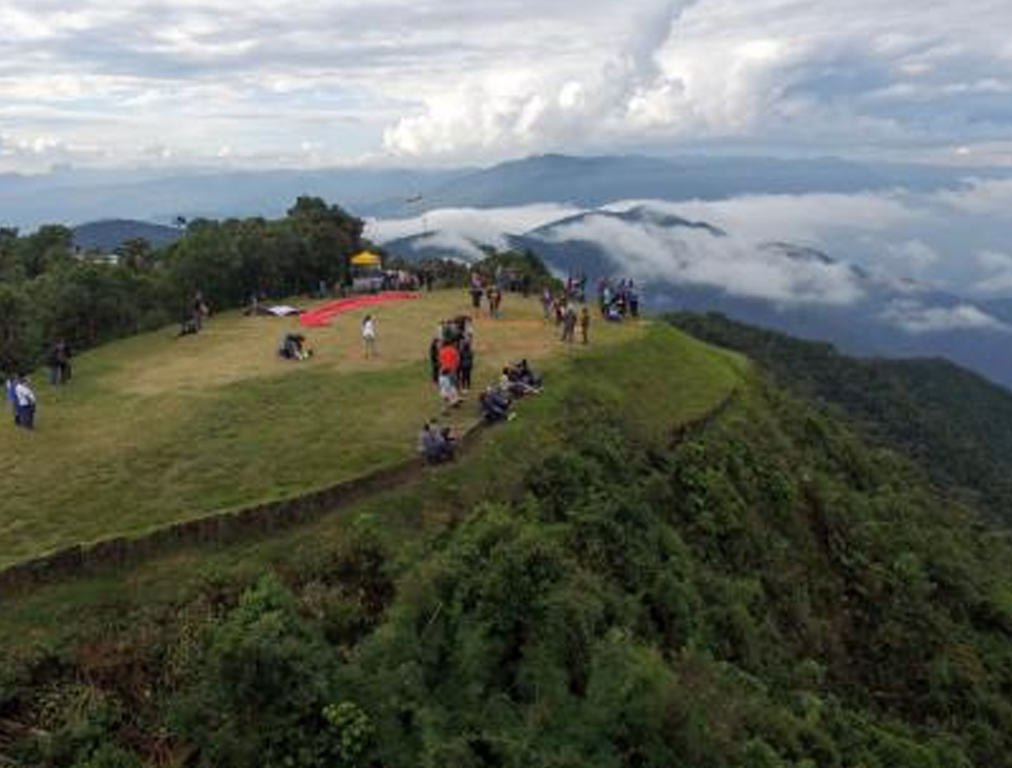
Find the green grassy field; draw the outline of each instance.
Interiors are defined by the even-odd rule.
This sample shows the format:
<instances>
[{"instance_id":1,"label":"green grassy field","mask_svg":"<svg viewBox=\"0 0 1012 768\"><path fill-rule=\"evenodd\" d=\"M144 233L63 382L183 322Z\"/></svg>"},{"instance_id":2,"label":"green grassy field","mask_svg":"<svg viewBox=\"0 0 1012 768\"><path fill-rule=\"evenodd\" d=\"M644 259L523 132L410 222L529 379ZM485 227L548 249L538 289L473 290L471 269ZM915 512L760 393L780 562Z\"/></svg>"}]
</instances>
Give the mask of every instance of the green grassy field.
<instances>
[{"instance_id":1,"label":"green grassy field","mask_svg":"<svg viewBox=\"0 0 1012 768\"><path fill-rule=\"evenodd\" d=\"M330 327L305 331L316 354L312 360L298 363L279 360L274 352L284 331L296 327L295 320L225 314L212 318L201 335L176 339L170 329L113 343L76 359L72 384L53 389L36 376L39 410L37 433L27 434L4 422L0 451L0 568L63 546L121 535L136 535L174 521L202 516L220 510L286 496L340 481L412 456L420 423L443 410L428 377L428 345L440 319L470 311L465 292L445 291L370 309L378 318L379 358L364 360L358 330L364 310L339 316ZM526 356L545 369L557 369L567 357L582 357L588 350L567 348L558 342L555 328L543 322L538 302L507 296L501 321L477 317L475 385L490 380L505 362ZM593 348L638 337L644 326L596 324L592 328ZM476 406L470 401L451 418L459 427L476 418Z\"/></svg>"},{"instance_id":2,"label":"green grassy field","mask_svg":"<svg viewBox=\"0 0 1012 768\"><path fill-rule=\"evenodd\" d=\"M559 419L580 409L576 398L592 395L614 403L626 423L636 424L638 438L651 444L668 442L675 427L708 414L745 380L746 362L738 356L709 347L664 325L610 329L608 343L593 347L570 359L554 357L545 395L521 402L517 420L488 431L474 450L452 465L427 470L417 481L364 500L338 514L273 534L256 534L239 541L191 546L126 569L116 567L36 588L5 601L0 616L0 646L15 654L40 647L61 647L93 632L108 632L127 617L135 624L147 614L154 616L214 583L229 591L251 581L266 568L295 572L331 555L350 535L365 528L384 541L402 564L412 561L415 551L475 505L489 498L509 498L511 488L559 442ZM498 331L509 337L513 335L503 326Z\"/></svg>"}]
</instances>

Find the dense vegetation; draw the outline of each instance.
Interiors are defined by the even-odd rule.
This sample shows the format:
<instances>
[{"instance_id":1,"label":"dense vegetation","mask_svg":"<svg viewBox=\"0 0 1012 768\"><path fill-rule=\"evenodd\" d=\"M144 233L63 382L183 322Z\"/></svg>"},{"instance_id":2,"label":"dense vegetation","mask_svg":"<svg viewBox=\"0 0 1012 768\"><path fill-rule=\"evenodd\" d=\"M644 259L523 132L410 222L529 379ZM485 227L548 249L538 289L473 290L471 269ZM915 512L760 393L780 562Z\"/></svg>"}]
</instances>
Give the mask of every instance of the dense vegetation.
<instances>
[{"instance_id":1,"label":"dense vegetation","mask_svg":"<svg viewBox=\"0 0 1012 768\"><path fill-rule=\"evenodd\" d=\"M259 218L191 221L184 238L157 252L139 238L123 244L115 261L96 255L74 253L72 230L62 226L44 226L33 234L20 236L16 230L0 228L0 371L29 370L39 363L54 340L64 338L75 350L179 321L190 313L195 294L199 290L213 309L241 306L253 294L280 297L318 290L320 285L331 286L348 281L348 257L362 247L363 221L317 198L303 197L279 221Z\"/></svg>"},{"instance_id":2,"label":"dense vegetation","mask_svg":"<svg viewBox=\"0 0 1012 768\"><path fill-rule=\"evenodd\" d=\"M177 604L128 613L107 606L108 627L63 648L8 654L0 681L0 717L16 721L7 751L20 765L61 767L166 765L229 766L569 766L811 768L999 768L1012 765L1012 552L1005 540L969 523L973 514L934 495L915 466L889 451L871 448L833 418L743 372L735 398L704 422L673 432L665 396L697 374L664 367L664 335L582 363L531 441L487 482L480 452L453 467L441 525L424 529L409 541L385 537L379 519L355 529L335 547L291 560L253 579L223 573ZM409 490L400 503L419 506Z\"/></svg>"},{"instance_id":3,"label":"dense vegetation","mask_svg":"<svg viewBox=\"0 0 1012 768\"><path fill-rule=\"evenodd\" d=\"M855 359L839 353L829 344L799 340L782 334L739 323L719 314L680 313L668 316L671 323L708 342L742 352L760 363L780 384L803 397L820 402L847 417L877 443L899 450L922 465L936 485L962 496L993 518L1012 524L1012 392L942 359Z\"/></svg>"}]
</instances>

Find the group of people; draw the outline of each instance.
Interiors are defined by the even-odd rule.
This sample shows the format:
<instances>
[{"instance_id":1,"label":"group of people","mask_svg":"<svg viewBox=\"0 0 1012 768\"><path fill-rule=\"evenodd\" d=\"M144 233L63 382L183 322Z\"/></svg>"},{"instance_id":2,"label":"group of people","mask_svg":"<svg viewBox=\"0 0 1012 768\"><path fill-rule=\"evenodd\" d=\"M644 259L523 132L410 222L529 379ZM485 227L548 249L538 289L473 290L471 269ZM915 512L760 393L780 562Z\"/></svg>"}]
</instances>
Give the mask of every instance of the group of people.
<instances>
[{"instance_id":1,"label":"group of people","mask_svg":"<svg viewBox=\"0 0 1012 768\"><path fill-rule=\"evenodd\" d=\"M440 397L447 409L458 406L463 401L463 395L471 389L471 379L474 362L473 325L469 316L462 315L442 322L430 343L429 354L432 381L438 386Z\"/></svg>"},{"instance_id":2,"label":"group of people","mask_svg":"<svg viewBox=\"0 0 1012 768\"><path fill-rule=\"evenodd\" d=\"M15 425L27 430L33 430L35 425L35 418L37 402L35 394L30 385L28 377L24 375L9 376L5 383L5 398L11 403Z\"/></svg>"},{"instance_id":3,"label":"group of people","mask_svg":"<svg viewBox=\"0 0 1012 768\"><path fill-rule=\"evenodd\" d=\"M456 440L451 428L447 426L440 426L435 420L424 423L419 436L419 452L428 463L435 464L452 460L455 454Z\"/></svg>"},{"instance_id":4,"label":"group of people","mask_svg":"<svg viewBox=\"0 0 1012 768\"><path fill-rule=\"evenodd\" d=\"M581 340L583 344L589 344L590 312L586 306L582 306L578 311L568 291L556 295L547 287L543 289L541 301L545 321L553 320L561 330L561 341L568 343L575 343L577 327L581 333Z\"/></svg>"},{"instance_id":5,"label":"group of people","mask_svg":"<svg viewBox=\"0 0 1012 768\"><path fill-rule=\"evenodd\" d=\"M471 274L469 291L472 299L472 307L476 312L481 310L483 296L487 302L489 317L497 319L501 316L501 311L503 291L497 282L491 282L486 286L480 275L476 272Z\"/></svg>"},{"instance_id":6,"label":"group of people","mask_svg":"<svg viewBox=\"0 0 1012 768\"><path fill-rule=\"evenodd\" d=\"M9 402L13 413L14 425L28 430L34 430L37 410L37 397L26 374L12 374L4 381L4 399ZM72 376L71 360L72 356L71 346L66 340L61 338L50 347L46 356L46 363L49 373L49 381L52 386L60 386L69 382Z\"/></svg>"},{"instance_id":7,"label":"group of people","mask_svg":"<svg viewBox=\"0 0 1012 768\"><path fill-rule=\"evenodd\" d=\"M607 321L620 322L627 317L638 318L640 301L638 292L632 279L621 279L614 286L609 278L601 278L598 283L598 295L601 314Z\"/></svg>"},{"instance_id":8,"label":"group of people","mask_svg":"<svg viewBox=\"0 0 1012 768\"><path fill-rule=\"evenodd\" d=\"M515 401L529 395L541 393L542 378L531 369L525 358L519 362L504 367L499 381L486 387L478 400L483 419L489 423L510 420L516 416L511 407Z\"/></svg>"}]
</instances>

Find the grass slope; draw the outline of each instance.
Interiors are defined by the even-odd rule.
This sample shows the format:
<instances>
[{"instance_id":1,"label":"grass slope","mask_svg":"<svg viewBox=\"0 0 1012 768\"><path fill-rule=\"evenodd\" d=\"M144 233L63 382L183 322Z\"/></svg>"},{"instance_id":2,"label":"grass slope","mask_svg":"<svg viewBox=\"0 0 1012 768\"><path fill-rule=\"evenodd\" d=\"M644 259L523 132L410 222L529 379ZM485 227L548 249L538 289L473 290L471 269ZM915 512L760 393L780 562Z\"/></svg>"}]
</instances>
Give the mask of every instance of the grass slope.
<instances>
[{"instance_id":1,"label":"grass slope","mask_svg":"<svg viewBox=\"0 0 1012 768\"><path fill-rule=\"evenodd\" d=\"M175 339L170 329L111 344L75 360L75 378L69 387L55 389L36 381L40 401L38 432L28 435L5 423L0 448L0 499L0 567L67 545L121 535L136 535L174 521L198 517L222 509L283 497L346 479L411 456L420 422L442 410L428 374L428 344L440 319L470 311L465 293L449 291L425 295L418 300L383 305L377 308L380 358L364 360L357 329L364 311L339 316L331 327L306 331L317 356L305 363L281 362L274 353L280 336L296 321L228 314L213 318L202 335ZM554 356L584 354L582 349L567 351L558 343L555 329L542 321L537 303L507 296L503 320L476 319L476 384L491 379L504 362L526 356L551 369ZM597 323L591 328L595 345L633 338L640 330ZM474 420L477 409L469 404L453 417L458 425Z\"/></svg>"},{"instance_id":2,"label":"grass slope","mask_svg":"<svg viewBox=\"0 0 1012 768\"><path fill-rule=\"evenodd\" d=\"M557 361L543 396L522 402L519 419L489 431L475 449L453 465L427 471L420 480L357 504L346 512L271 536L223 545L207 545L160 557L126 571L115 569L62 583L41 586L30 593L6 600L0 615L0 646L15 656L31 648L69 644L91 631L104 631L122 622L137 624L140 615L180 601L213 583L240 584L251 582L266 567L288 571L325 557L352 531L367 527L386 541L408 561L414 548L486 499L508 497L526 474L562 442L563 414L581 410L573 398L592 396L605 398L633 424L638 439L659 449L668 444L673 428L712 412L740 385L745 364L738 356L713 348L663 325L652 325L643 333L619 331L623 343L594 347L567 363Z\"/></svg>"}]
</instances>

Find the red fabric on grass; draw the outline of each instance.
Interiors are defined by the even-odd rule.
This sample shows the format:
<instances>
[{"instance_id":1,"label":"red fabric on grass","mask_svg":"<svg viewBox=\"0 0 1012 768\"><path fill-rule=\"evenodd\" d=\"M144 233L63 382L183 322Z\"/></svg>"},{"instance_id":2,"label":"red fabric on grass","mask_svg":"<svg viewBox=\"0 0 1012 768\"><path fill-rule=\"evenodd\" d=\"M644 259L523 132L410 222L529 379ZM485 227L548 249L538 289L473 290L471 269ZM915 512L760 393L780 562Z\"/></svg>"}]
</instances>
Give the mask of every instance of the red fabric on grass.
<instances>
[{"instance_id":1,"label":"red fabric on grass","mask_svg":"<svg viewBox=\"0 0 1012 768\"><path fill-rule=\"evenodd\" d=\"M333 317L347 311L395 300L417 299L420 294L413 292L391 291L374 294L370 294L339 299L328 302L303 313L299 317L299 324L308 327L318 327L328 325Z\"/></svg>"}]
</instances>

